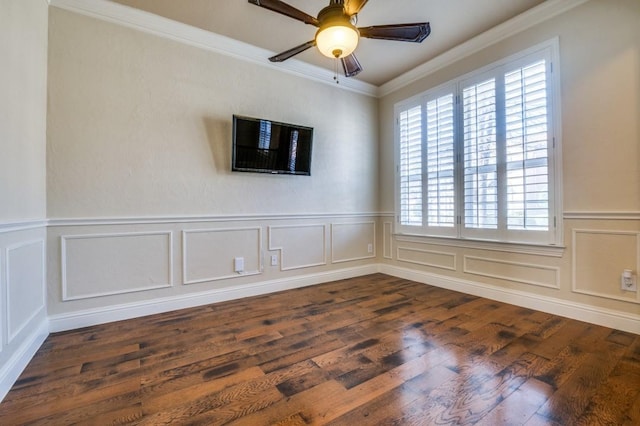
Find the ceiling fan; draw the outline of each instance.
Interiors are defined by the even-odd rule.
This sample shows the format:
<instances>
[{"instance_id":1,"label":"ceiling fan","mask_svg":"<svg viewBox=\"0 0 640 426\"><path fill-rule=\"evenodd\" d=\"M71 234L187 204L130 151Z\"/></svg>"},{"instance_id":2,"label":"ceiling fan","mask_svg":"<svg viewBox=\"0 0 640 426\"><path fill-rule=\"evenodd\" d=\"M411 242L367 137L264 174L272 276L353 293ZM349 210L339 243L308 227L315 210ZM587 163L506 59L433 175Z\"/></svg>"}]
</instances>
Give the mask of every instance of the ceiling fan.
<instances>
[{"instance_id":1,"label":"ceiling fan","mask_svg":"<svg viewBox=\"0 0 640 426\"><path fill-rule=\"evenodd\" d=\"M330 0L330 4L319 12L317 18L295 8L280 0L248 0L248 2L314 26L319 28L314 39L269 58L270 62L282 62L316 45L321 53L327 57L341 60L346 78L357 75L363 69L353 52L357 46L360 37L420 43L431 33L429 22L404 24L381 25L357 28L357 15L368 0Z\"/></svg>"}]
</instances>

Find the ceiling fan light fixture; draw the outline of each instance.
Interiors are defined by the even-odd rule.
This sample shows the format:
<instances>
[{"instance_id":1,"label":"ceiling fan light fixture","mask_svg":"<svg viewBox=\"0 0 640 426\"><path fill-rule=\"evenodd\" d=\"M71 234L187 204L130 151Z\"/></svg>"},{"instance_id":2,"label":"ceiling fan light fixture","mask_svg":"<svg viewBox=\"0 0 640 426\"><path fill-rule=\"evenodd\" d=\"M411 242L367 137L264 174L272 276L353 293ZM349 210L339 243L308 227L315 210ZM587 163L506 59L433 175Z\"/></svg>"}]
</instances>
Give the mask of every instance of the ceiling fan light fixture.
<instances>
[{"instance_id":1,"label":"ceiling fan light fixture","mask_svg":"<svg viewBox=\"0 0 640 426\"><path fill-rule=\"evenodd\" d=\"M359 39L359 34L356 28L348 22L342 23L335 23L320 28L317 33L315 38L317 47L322 54L330 58L342 58L351 54L357 47Z\"/></svg>"}]
</instances>

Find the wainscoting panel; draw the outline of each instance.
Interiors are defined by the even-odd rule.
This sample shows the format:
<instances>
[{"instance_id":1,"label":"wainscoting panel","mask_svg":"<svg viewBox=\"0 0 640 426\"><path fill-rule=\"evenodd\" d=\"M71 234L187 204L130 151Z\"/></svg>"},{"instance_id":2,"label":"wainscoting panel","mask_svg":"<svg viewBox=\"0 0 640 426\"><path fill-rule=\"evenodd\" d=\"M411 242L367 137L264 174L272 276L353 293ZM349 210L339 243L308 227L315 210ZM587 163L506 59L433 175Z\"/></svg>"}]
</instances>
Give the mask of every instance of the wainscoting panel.
<instances>
[{"instance_id":1,"label":"wainscoting panel","mask_svg":"<svg viewBox=\"0 0 640 426\"><path fill-rule=\"evenodd\" d=\"M371 222L345 223L333 223L331 226L331 262L336 263L375 258L375 222Z\"/></svg>"},{"instance_id":2,"label":"wainscoting panel","mask_svg":"<svg viewBox=\"0 0 640 426\"><path fill-rule=\"evenodd\" d=\"M560 285L560 268L552 266L541 265L529 263L509 261L489 258L472 256L464 256L463 264L463 270L465 273L492 278L514 282L550 288L559 289Z\"/></svg>"},{"instance_id":3,"label":"wainscoting panel","mask_svg":"<svg viewBox=\"0 0 640 426\"><path fill-rule=\"evenodd\" d=\"M572 244L574 248L572 262L572 290L577 293L630 302L640 303L640 293L621 290L621 275L624 269L631 269L635 275L640 271L640 233L632 231L575 229L572 232Z\"/></svg>"},{"instance_id":4,"label":"wainscoting panel","mask_svg":"<svg viewBox=\"0 0 640 426\"><path fill-rule=\"evenodd\" d=\"M285 271L306 268L316 266L326 265L326 231L327 225L323 224L308 224L304 225L294 225L268 226L268 250L273 251L280 250L280 270Z\"/></svg>"},{"instance_id":5,"label":"wainscoting panel","mask_svg":"<svg viewBox=\"0 0 640 426\"><path fill-rule=\"evenodd\" d=\"M172 231L161 231L157 232L140 232L84 235L61 235L62 297L63 301L67 301L171 287L173 283Z\"/></svg>"},{"instance_id":6,"label":"wainscoting panel","mask_svg":"<svg viewBox=\"0 0 640 426\"><path fill-rule=\"evenodd\" d=\"M397 260L403 262L421 265L431 267L453 271L456 271L456 255L455 253L409 247L397 247L396 254Z\"/></svg>"},{"instance_id":7,"label":"wainscoting panel","mask_svg":"<svg viewBox=\"0 0 640 426\"><path fill-rule=\"evenodd\" d=\"M387 259L392 259L393 248L392 244L393 238L392 232L393 226L392 222L383 222L383 257Z\"/></svg>"},{"instance_id":8,"label":"wainscoting panel","mask_svg":"<svg viewBox=\"0 0 640 426\"><path fill-rule=\"evenodd\" d=\"M42 220L5 223L0 222L0 401L2 400L49 334L46 304L46 221Z\"/></svg>"},{"instance_id":9,"label":"wainscoting panel","mask_svg":"<svg viewBox=\"0 0 640 426\"><path fill-rule=\"evenodd\" d=\"M187 230L183 231L183 284L191 284L228 279L260 274L262 270L261 252L262 242L262 227L244 227L238 228ZM234 259L241 256L244 260L244 272L234 272L234 260Z\"/></svg>"},{"instance_id":10,"label":"wainscoting panel","mask_svg":"<svg viewBox=\"0 0 640 426\"><path fill-rule=\"evenodd\" d=\"M6 248L6 279L6 313L8 343L12 343L14 339L32 320L39 313L45 308L45 241L42 239L33 241L28 241Z\"/></svg>"},{"instance_id":11,"label":"wainscoting panel","mask_svg":"<svg viewBox=\"0 0 640 426\"><path fill-rule=\"evenodd\" d=\"M6 342L5 331L6 333L5 325L7 321L7 316L8 306L6 302L7 285L6 280L6 249L4 250L0 250L0 359L1 359L4 348Z\"/></svg>"}]
</instances>

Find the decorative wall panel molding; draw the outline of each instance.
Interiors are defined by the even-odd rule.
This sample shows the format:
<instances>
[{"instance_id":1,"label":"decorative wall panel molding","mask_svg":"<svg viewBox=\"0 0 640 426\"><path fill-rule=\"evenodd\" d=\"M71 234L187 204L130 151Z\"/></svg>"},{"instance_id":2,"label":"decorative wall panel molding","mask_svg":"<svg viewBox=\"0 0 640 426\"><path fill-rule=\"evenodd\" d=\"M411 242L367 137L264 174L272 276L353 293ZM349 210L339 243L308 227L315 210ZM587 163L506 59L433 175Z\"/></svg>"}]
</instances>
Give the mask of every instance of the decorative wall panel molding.
<instances>
[{"instance_id":1,"label":"decorative wall panel molding","mask_svg":"<svg viewBox=\"0 0 640 426\"><path fill-rule=\"evenodd\" d=\"M298 225L268 226L268 250L273 251L277 250L280 251L280 270L285 271L325 265L327 264L326 255L326 232L327 225L323 224L302 224Z\"/></svg>"},{"instance_id":2,"label":"decorative wall panel molding","mask_svg":"<svg viewBox=\"0 0 640 426\"><path fill-rule=\"evenodd\" d=\"M5 297L6 305L6 322L8 343L12 342L35 317L45 309L45 293L46 289L45 274L45 242L43 238L38 240L28 241L7 247L5 254L6 261L5 274L6 293Z\"/></svg>"},{"instance_id":3,"label":"decorative wall panel molding","mask_svg":"<svg viewBox=\"0 0 640 426\"><path fill-rule=\"evenodd\" d=\"M572 260L572 292L627 302L640 303L640 293L621 290L621 275L624 269L630 269L638 276L640 269L640 232L619 230L585 229L572 229L572 238L573 253Z\"/></svg>"},{"instance_id":4,"label":"decorative wall panel molding","mask_svg":"<svg viewBox=\"0 0 640 426\"><path fill-rule=\"evenodd\" d=\"M470 274L514 282L556 289L559 289L560 283L560 268L551 266L540 265L531 263L517 262L465 255L463 261L463 272Z\"/></svg>"},{"instance_id":5,"label":"decorative wall panel molding","mask_svg":"<svg viewBox=\"0 0 640 426\"><path fill-rule=\"evenodd\" d=\"M565 248L564 246L553 246L526 244L509 243L486 241L462 239L458 239L446 237L436 237L412 235L397 235L395 238L396 242L407 242L437 246L451 247L508 253L515 253L559 258L563 256Z\"/></svg>"},{"instance_id":6,"label":"decorative wall panel molding","mask_svg":"<svg viewBox=\"0 0 640 426\"><path fill-rule=\"evenodd\" d=\"M393 257L393 226L392 222L388 222L384 221L383 224L383 257L387 259L392 259Z\"/></svg>"},{"instance_id":7,"label":"decorative wall panel molding","mask_svg":"<svg viewBox=\"0 0 640 426\"><path fill-rule=\"evenodd\" d=\"M262 243L262 227L244 227L238 228L184 230L182 234L183 260L182 266L183 272L183 281L186 285L241 277L260 274L263 268L261 251ZM245 270L241 272L234 272L234 260L238 257L243 257Z\"/></svg>"},{"instance_id":8,"label":"decorative wall panel molding","mask_svg":"<svg viewBox=\"0 0 640 426\"><path fill-rule=\"evenodd\" d=\"M67 301L158 289L170 287L173 285L173 237L171 231L159 231L155 232L139 232L75 235L61 235L62 300Z\"/></svg>"},{"instance_id":9,"label":"decorative wall panel molding","mask_svg":"<svg viewBox=\"0 0 640 426\"><path fill-rule=\"evenodd\" d=\"M375 258L376 254L375 245L376 238L375 231L375 222L372 221L368 222L331 223L331 263L339 263L367 259Z\"/></svg>"},{"instance_id":10,"label":"decorative wall panel molding","mask_svg":"<svg viewBox=\"0 0 640 426\"><path fill-rule=\"evenodd\" d=\"M456 271L456 255L455 253L432 250L414 248L410 247L397 247L396 253L396 257L398 261L443 269L452 271Z\"/></svg>"},{"instance_id":11,"label":"decorative wall panel molding","mask_svg":"<svg viewBox=\"0 0 640 426\"><path fill-rule=\"evenodd\" d=\"M6 264L6 251L0 251L0 357L4 349L5 343L5 326L7 319L7 307L5 299L6 290L7 286L6 281L6 268L4 271L3 269Z\"/></svg>"}]
</instances>

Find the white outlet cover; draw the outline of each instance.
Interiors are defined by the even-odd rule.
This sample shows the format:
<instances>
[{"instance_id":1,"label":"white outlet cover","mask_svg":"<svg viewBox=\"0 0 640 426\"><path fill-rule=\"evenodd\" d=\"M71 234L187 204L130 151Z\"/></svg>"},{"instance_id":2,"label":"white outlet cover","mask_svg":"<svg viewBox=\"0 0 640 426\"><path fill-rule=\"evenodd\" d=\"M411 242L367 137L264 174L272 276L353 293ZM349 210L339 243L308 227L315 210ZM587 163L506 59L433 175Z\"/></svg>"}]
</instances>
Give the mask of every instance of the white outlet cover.
<instances>
[{"instance_id":1,"label":"white outlet cover","mask_svg":"<svg viewBox=\"0 0 640 426\"><path fill-rule=\"evenodd\" d=\"M629 286L629 284L627 280L629 279L622 276L621 277L621 289L625 291L636 292L637 292L637 275L632 275L630 279L631 279L631 282Z\"/></svg>"},{"instance_id":2,"label":"white outlet cover","mask_svg":"<svg viewBox=\"0 0 640 426\"><path fill-rule=\"evenodd\" d=\"M234 271L237 272L243 272L244 270L244 258L242 257L238 257L234 258Z\"/></svg>"}]
</instances>

